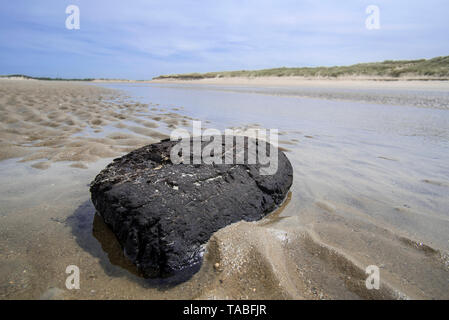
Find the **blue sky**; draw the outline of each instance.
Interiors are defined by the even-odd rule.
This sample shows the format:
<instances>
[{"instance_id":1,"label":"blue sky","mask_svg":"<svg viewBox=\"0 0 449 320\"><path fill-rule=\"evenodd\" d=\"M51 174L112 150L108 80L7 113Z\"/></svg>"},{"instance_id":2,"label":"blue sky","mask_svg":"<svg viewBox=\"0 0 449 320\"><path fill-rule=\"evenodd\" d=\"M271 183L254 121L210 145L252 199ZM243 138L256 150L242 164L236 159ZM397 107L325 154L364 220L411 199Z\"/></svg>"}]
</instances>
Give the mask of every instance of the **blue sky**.
<instances>
[{"instance_id":1,"label":"blue sky","mask_svg":"<svg viewBox=\"0 0 449 320\"><path fill-rule=\"evenodd\" d=\"M301 1L266 0L152 1L105 1L101 0L81 1L70 0L36 1L15 0L2 2L0 6L0 74L20 73L35 76L66 77L90 77L147 79L160 74L300 66L341 65L390 59L430 58L436 56L449 55L449 0L407 1L403 0ZM80 30L69 30L65 28L66 7L73 4L80 8ZM369 30L364 26L367 15L365 10L368 5L377 5L380 9L380 30Z\"/></svg>"}]
</instances>

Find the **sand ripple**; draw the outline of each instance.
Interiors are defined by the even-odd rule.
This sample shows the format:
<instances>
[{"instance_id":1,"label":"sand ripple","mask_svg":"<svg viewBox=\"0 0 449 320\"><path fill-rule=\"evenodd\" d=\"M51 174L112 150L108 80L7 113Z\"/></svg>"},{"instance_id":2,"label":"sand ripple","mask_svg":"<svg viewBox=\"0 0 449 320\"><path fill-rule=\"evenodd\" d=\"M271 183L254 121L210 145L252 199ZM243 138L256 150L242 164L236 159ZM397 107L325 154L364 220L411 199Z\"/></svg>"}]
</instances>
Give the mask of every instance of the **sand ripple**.
<instances>
[{"instance_id":1,"label":"sand ripple","mask_svg":"<svg viewBox=\"0 0 449 320\"><path fill-rule=\"evenodd\" d=\"M58 82L5 80L0 82L0 160L19 157L22 162L33 161L31 166L38 169L47 169L54 161L66 161L73 162L71 166L77 168L86 168L88 163L104 158L115 157L149 143L153 143L168 137L166 133L179 125L188 126L190 118L173 112L163 112L164 109L152 108L147 104L131 101L116 91L91 85L66 82ZM161 131L154 130L159 127Z\"/></svg>"}]
</instances>

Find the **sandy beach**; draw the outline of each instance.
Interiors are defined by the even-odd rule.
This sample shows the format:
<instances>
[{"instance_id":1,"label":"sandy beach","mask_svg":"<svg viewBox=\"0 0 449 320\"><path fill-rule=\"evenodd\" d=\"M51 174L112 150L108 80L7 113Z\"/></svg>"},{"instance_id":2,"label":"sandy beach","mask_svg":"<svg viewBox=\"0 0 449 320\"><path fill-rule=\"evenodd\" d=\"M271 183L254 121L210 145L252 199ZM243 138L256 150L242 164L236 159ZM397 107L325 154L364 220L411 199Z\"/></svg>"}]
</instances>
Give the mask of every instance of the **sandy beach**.
<instances>
[{"instance_id":1,"label":"sandy beach","mask_svg":"<svg viewBox=\"0 0 449 320\"><path fill-rule=\"evenodd\" d=\"M403 316L420 308L397 300L449 300L449 44L447 40L449 1L207 1L92 1L18 1L2 1L0 43L0 302L11 306L12 315L29 309L16 307L20 300L39 300L64 300L36 304L54 314L55 307L73 303L113 300L97 309L100 314L136 311L136 306L170 318L277 319L283 314L299 314L305 310L357 315L347 306L358 300L390 300Z\"/></svg>"},{"instance_id":2,"label":"sandy beach","mask_svg":"<svg viewBox=\"0 0 449 320\"><path fill-rule=\"evenodd\" d=\"M165 85L175 84L187 87L191 85L198 87L216 88L218 90L234 91L254 93L263 93L272 95L350 101L356 101L396 105L404 105L429 108L449 109L449 99L447 94L441 95L441 92L449 92L449 81L430 80L426 81L421 81L410 78L391 79L387 80L383 78L375 79L363 77L353 78L322 79L318 78L309 79L298 77L229 77L225 78L216 78L193 80L163 79L149 82ZM413 91L424 92L424 95L412 94Z\"/></svg>"},{"instance_id":3,"label":"sandy beach","mask_svg":"<svg viewBox=\"0 0 449 320\"><path fill-rule=\"evenodd\" d=\"M448 82L310 81L277 79L219 79L192 81L117 84L111 83L82 84L70 82L21 80L0 80L0 273L0 298L5 299L299 299L447 299L449 292L448 190L449 186L447 161L449 88ZM294 168L294 182L289 198L281 209L259 222L240 222L227 227L214 234L208 243L202 267L189 281L179 284L143 279L124 256L114 236L97 215L90 200L88 186L97 173L114 158L142 146L166 138L173 128L190 128L192 119L201 119L206 126L222 128L280 128L280 148L285 151ZM81 290L65 289L65 268L73 263L81 268ZM365 267L373 264L379 266L382 274L380 290L367 290Z\"/></svg>"},{"instance_id":4,"label":"sandy beach","mask_svg":"<svg viewBox=\"0 0 449 320\"><path fill-rule=\"evenodd\" d=\"M328 87L345 88L359 88L386 89L390 88L395 89L408 89L439 90L445 90L449 89L449 81L442 81L429 79L428 81L417 80L413 78L399 78L393 79L366 77L361 76L356 78L349 78L341 77L336 79L320 78L288 77L235 77L209 78L194 80L164 79L155 79L148 82L155 83L199 84L249 86L261 86L265 87L273 86L277 87L282 86L291 87L289 86L330 88Z\"/></svg>"}]
</instances>

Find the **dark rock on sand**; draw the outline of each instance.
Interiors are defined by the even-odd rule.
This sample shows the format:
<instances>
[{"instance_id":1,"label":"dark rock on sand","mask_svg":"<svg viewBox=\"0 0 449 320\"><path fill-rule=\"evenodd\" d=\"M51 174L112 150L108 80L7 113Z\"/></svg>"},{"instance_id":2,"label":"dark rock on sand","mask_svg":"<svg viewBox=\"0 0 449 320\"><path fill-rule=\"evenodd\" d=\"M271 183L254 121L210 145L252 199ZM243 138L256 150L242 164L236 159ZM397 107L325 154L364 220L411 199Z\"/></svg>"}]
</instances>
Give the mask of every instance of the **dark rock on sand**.
<instances>
[{"instance_id":1,"label":"dark rock on sand","mask_svg":"<svg viewBox=\"0 0 449 320\"><path fill-rule=\"evenodd\" d=\"M278 169L274 175L260 175L261 164L248 164L246 151L244 164L173 164L170 160L170 150L178 142L165 140L161 142L143 147L113 161L92 182L90 190L95 208L115 234L126 255L142 272L146 277L165 277L182 274L200 265L205 244L214 232L232 223L243 220L248 221L257 221L278 207L283 201L292 183L293 175L292 166L284 153L278 151ZM248 150L248 138L245 138L245 150ZM203 147L209 142L201 142ZM225 149L223 142L223 154Z\"/></svg>"}]
</instances>

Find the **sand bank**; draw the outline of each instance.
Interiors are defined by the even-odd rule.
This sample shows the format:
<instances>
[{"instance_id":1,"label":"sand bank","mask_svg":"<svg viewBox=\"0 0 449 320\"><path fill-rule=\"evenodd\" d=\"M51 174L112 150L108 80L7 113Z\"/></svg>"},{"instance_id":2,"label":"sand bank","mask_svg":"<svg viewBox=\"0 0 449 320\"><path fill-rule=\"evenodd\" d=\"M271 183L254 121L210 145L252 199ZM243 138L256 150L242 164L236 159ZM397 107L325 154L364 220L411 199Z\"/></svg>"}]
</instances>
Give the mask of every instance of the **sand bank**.
<instances>
[{"instance_id":1,"label":"sand bank","mask_svg":"<svg viewBox=\"0 0 449 320\"><path fill-rule=\"evenodd\" d=\"M389 79L381 78L377 79L367 78L360 78L356 79L350 78L325 79L315 78L311 79L300 77L255 77L251 78L247 77L228 77L226 78L213 78L193 80L166 79L152 80L151 83L167 83L190 84L234 85L255 86L261 86L265 87L270 86L297 86L306 87L327 88L331 87L340 88L358 88L389 89L394 88L401 89L410 89L449 90L449 81L433 80L397 79Z\"/></svg>"},{"instance_id":2,"label":"sand bank","mask_svg":"<svg viewBox=\"0 0 449 320\"><path fill-rule=\"evenodd\" d=\"M332 100L354 101L379 104L410 106L449 110L449 81L442 81L402 80L387 81L383 79L376 80L368 79L346 79L342 78L334 79L308 79L297 77L264 77L250 78L234 77L232 78L217 78L194 80L181 80L175 79L153 80L153 84L171 86L180 85L190 89L204 89L221 91L249 93L291 97L312 98Z\"/></svg>"}]
</instances>

